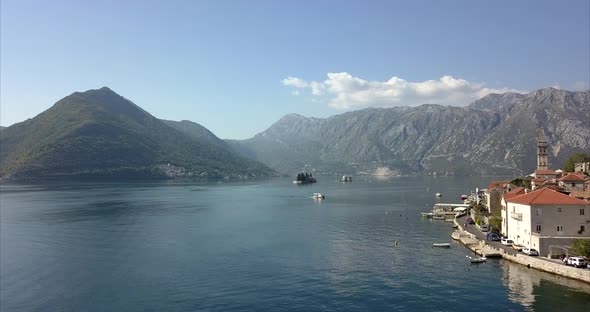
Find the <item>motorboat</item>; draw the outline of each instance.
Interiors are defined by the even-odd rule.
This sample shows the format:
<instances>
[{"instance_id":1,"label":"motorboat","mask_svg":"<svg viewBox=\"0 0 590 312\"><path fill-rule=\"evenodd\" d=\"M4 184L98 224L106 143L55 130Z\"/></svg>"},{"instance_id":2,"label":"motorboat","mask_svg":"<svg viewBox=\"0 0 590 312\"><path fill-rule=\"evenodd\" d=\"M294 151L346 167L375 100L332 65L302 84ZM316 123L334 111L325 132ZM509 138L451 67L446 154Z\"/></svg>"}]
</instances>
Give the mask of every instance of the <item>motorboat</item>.
<instances>
[{"instance_id":1,"label":"motorboat","mask_svg":"<svg viewBox=\"0 0 590 312\"><path fill-rule=\"evenodd\" d=\"M312 197L312 198L317 199L321 199L321 200L325 199L325 196L321 193L314 193Z\"/></svg>"},{"instance_id":2,"label":"motorboat","mask_svg":"<svg viewBox=\"0 0 590 312\"><path fill-rule=\"evenodd\" d=\"M447 217L443 214L439 213L434 213L432 217L435 220L445 220L446 218Z\"/></svg>"},{"instance_id":3,"label":"motorboat","mask_svg":"<svg viewBox=\"0 0 590 312\"><path fill-rule=\"evenodd\" d=\"M432 247L434 247L449 248L450 248L450 243L434 243L433 242Z\"/></svg>"},{"instance_id":4,"label":"motorboat","mask_svg":"<svg viewBox=\"0 0 590 312\"><path fill-rule=\"evenodd\" d=\"M434 213L430 212L421 212L422 217L431 218L433 217Z\"/></svg>"},{"instance_id":5,"label":"motorboat","mask_svg":"<svg viewBox=\"0 0 590 312\"><path fill-rule=\"evenodd\" d=\"M486 261L486 257L485 256L483 257L477 257L473 258L475 257L465 256L468 258L469 258L471 263L473 264L484 263Z\"/></svg>"}]
</instances>

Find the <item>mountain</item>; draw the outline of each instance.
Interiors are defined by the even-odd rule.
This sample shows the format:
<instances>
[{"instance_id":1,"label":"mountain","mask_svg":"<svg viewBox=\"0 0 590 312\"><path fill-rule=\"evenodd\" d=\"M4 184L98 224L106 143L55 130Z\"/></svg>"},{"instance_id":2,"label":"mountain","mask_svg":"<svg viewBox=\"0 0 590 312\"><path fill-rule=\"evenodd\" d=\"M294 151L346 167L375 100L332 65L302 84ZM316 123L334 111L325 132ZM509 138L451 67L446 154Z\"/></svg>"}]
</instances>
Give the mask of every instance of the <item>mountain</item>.
<instances>
[{"instance_id":1,"label":"mountain","mask_svg":"<svg viewBox=\"0 0 590 312\"><path fill-rule=\"evenodd\" d=\"M207 178L266 176L275 173L271 169L257 162L237 155L215 144L205 135L200 137L188 135L149 114L138 106L104 86L100 89L74 93L60 100L47 110L33 118L6 128L0 131L0 177L25 178L52 177L160 177L185 176Z\"/></svg>"},{"instance_id":2,"label":"mountain","mask_svg":"<svg viewBox=\"0 0 590 312\"><path fill-rule=\"evenodd\" d=\"M552 165L557 169L572 152L590 150L590 110L588 106L589 91L575 92L546 88L525 95L512 93L489 95L464 108L429 104L415 107L374 108L355 111L327 118L308 118L294 114L287 115L263 132L249 139L240 141L225 141L235 150L245 156L259 161L278 171L293 173L309 167L324 173L373 172L385 168L392 172L411 173L500 174L527 173L533 171L536 164L536 139L539 128L544 130L550 145Z\"/></svg>"},{"instance_id":3,"label":"mountain","mask_svg":"<svg viewBox=\"0 0 590 312\"><path fill-rule=\"evenodd\" d=\"M206 128L199 124L191 121L186 120L178 121L164 120L160 120L167 125L183 133L196 140L206 142L225 149L229 149L227 143L222 140Z\"/></svg>"}]
</instances>

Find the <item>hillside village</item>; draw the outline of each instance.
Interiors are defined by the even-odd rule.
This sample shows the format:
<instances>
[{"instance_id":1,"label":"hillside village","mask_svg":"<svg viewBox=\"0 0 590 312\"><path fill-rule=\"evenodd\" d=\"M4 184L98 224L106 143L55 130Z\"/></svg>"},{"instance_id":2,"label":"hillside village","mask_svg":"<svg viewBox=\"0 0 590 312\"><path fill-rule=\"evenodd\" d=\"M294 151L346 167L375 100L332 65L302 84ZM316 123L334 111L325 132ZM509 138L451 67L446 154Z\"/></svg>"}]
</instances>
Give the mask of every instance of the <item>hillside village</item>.
<instances>
[{"instance_id":1,"label":"hillside village","mask_svg":"<svg viewBox=\"0 0 590 312\"><path fill-rule=\"evenodd\" d=\"M555 170L550 168L547 149L548 143L542 130L538 133L537 148L537 163L536 170L528 176L511 180L497 181L492 181L487 188L477 192L476 197L482 200L473 203L471 211L474 219L481 230L483 224L491 225L491 230L499 234L507 240L511 240L515 250L525 248L536 249L540 257L552 259L561 259L571 256L588 256L575 254L571 244L577 240L590 240L590 176L588 175L590 163L586 161L575 164L575 172L569 172L559 169Z\"/></svg>"}]
</instances>

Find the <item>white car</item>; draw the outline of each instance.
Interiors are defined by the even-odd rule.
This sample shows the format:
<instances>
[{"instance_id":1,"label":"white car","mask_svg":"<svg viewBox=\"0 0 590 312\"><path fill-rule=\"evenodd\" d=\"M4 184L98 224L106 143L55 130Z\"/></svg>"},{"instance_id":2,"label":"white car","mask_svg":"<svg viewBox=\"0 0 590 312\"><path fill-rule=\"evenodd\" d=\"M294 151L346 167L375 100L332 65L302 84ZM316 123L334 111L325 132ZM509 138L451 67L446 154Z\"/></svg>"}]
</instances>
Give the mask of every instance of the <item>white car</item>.
<instances>
[{"instance_id":1,"label":"white car","mask_svg":"<svg viewBox=\"0 0 590 312\"><path fill-rule=\"evenodd\" d=\"M502 244L508 246L512 246L513 242L514 244L513 240L508 239L506 238L502 238L501 241Z\"/></svg>"},{"instance_id":2,"label":"white car","mask_svg":"<svg viewBox=\"0 0 590 312\"><path fill-rule=\"evenodd\" d=\"M523 253L528 255L531 256L539 256L538 250L526 247L522 249L522 251Z\"/></svg>"},{"instance_id":3,"label":"white car","mask_svg":"<svg viewBox=\"0 0 590 312\"><path fill-rule=\"evenodd\" d=\"M580 257L569 257L567 260L567 265L570 265L576 267L586 267L587 265L587 263L585 259Z\"/></svg>"}]
</instances>

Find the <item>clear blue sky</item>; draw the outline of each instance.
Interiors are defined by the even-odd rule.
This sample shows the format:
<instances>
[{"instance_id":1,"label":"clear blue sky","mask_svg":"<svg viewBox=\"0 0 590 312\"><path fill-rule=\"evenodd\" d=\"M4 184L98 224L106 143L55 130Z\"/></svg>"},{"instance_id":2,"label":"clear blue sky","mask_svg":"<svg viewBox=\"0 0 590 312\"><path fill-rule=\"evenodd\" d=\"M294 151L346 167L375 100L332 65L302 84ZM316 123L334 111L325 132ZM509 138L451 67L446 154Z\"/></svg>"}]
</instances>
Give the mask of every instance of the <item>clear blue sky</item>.
<instances>
[{"instance_id":1,"label":"clear blue sky","mask_svg":"<svg viewBox=\"0 0 590 312\"><path fill-rule=\"evenodd\" d=\"M6 126L33 117L69 93L107 86L159 118L176 120L187 119L200 123L222 138L248 138L263 130L287 113L298 113L306 116L325 117L361 107L402 105L389 97L387 81L394 76L416 84L416 89L405 88L399 101L441 101L447 104L456 99L462 105L485 88L497 90L511 89L527 91L557 85L565 89L586 89L590 80L590 1L259 1L41 1L1 0L0 88L1 96L0 124ZM446 74L476 86L449 93L440 87L432 97L412 97L421 83L430 80L439 81ZM310 84L315 81L321 85L323 92L317 96L312 94ZM298 78L303 84L281 82L288 77ZM329 78L328 73L349 73L345 75ZM364 88L366 97L357 97Z\"/></svg>"}]
</instances>

